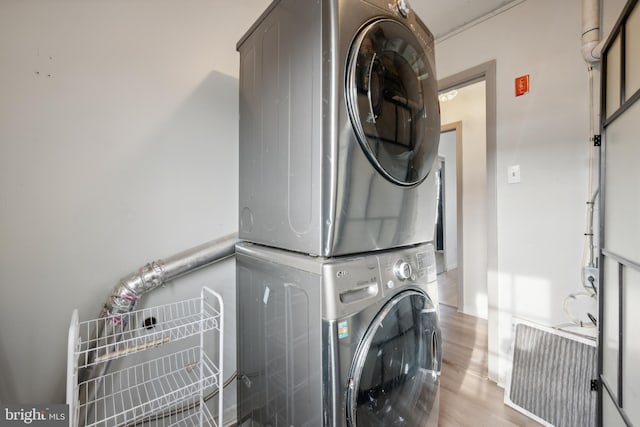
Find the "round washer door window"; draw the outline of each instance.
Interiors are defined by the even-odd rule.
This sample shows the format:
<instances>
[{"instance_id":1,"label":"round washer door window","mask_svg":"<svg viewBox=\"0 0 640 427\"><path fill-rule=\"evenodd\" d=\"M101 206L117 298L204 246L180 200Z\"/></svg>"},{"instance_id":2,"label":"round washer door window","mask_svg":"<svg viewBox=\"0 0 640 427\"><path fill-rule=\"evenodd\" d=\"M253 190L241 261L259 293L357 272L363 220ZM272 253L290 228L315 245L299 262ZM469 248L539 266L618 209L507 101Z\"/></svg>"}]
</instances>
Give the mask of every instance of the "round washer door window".
<instances>
[{"instance_id":1,"label":"round washer door window","mask_svg":"<svg viewBox=\"0 0 640 427\"><path fill-rule=\"evenodd\" d=\"M346 94L349 113L357 137L368 158L383 176L395 184L409 186L420 183L427 177L437 153L440 128L440 116L437 95L437 83L431 59L412 31L404 25L391 19L381 19L369 24L359 33L352 46L350 59L347 68Z\"/></svg>"},{"instance_id":2,"label":"round washer door window","mask_svg":"<svg viewBox=\"0 0 640 427\"><path fill-rule=\"evenodd\" d=\"M398 294L384 307L374 320L367 331L353 361L347 399L347 415L350 426L377 426L381 427L423 425L433 422L438 403L438 391L441 366L441 335L436 310L430 299L422 292L410 290Z\"/></svg>"}]
</instances>

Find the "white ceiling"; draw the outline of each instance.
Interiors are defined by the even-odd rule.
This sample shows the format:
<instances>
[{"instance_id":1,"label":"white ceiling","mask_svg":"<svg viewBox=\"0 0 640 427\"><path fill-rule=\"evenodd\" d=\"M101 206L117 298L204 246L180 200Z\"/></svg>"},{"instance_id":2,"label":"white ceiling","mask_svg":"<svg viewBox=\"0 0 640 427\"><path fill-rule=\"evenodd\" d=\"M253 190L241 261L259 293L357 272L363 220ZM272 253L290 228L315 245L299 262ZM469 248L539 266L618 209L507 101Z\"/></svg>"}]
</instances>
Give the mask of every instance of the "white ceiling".
<instances>
[{"instance_id":1,"label":"white ceiling","mask_svg":"<svg viewBox=\"0 0 640 427\"><path fill-rule=\"evenodd\" d=\"M525 0L413 0L409 0L409 4L428 27L434 35L436 40L440 40L448 36L457 33L455 32L475 23L480 22L495 13L513 6Z\"/></svg>"}]
</instances>

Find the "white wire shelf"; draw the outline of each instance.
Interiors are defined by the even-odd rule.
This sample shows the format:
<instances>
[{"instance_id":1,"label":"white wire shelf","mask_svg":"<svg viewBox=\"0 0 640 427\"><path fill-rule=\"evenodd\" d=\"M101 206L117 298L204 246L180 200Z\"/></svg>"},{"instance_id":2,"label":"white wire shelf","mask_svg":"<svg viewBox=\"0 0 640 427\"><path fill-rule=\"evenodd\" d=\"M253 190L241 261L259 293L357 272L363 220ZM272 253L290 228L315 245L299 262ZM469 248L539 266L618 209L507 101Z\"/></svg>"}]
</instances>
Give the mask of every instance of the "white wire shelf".
<instances>
[{"instance_id":1,"label":"white wire shelf","mask_svg":"<svg viewBox=\"0 0 640 427\"><path fill-rule=\"evenodd\" d=\"M86 423L87 427L98 425L110 426L123 424L159 413L175 405L175 402L185 402L194 397L198 397L202 388L205 394L211 392L213 387L218 385L216 380L218 371L211 360L203 354L203 362L200 361L202 348L195 347L142 363L80 384L80 396L85 396L84 402L79 409L92 408L89 417L100 422ZM92 400L88 399L87 392L93 385L101 392ZM204 374L200 371L202 366Z\"/></svg>"},{"instance_id":2,"label":"white wire shelf","mask_svg":"<svg viewBox=\"0 0 640 427\"><path fill-rule=\"evenodd\" d=\"M134 311L125 315L78 322L77 310L73 313L69 336L69 348L67 402L70 406L70 426L98 427L171 426L191 427L197 425L216 427L222 426L222 359L223 337L223 307L220 295L204 287L200 298ZM218 392L217 409L214 417L206 402ZM78 380L89 373L97 373L84 381ZM109 372L107 368L117 366L129 366Z\"/></svg>"},{"instance_id":3,"label":"white wire shelf","mask_svg":"<svg viewBox=\"0 0 640 427\"><path fill-rule=\"evenodd\" d=\"M207 303L202 307L202 298L196 298L175 303L134 311L126 314L91 320L79 323L80 347L78 353L78 368L86 368L107 361L113 360L124 356L209 331L214 330L220 331L220 314L214 307Z\"/></svg>"}]
</instances>

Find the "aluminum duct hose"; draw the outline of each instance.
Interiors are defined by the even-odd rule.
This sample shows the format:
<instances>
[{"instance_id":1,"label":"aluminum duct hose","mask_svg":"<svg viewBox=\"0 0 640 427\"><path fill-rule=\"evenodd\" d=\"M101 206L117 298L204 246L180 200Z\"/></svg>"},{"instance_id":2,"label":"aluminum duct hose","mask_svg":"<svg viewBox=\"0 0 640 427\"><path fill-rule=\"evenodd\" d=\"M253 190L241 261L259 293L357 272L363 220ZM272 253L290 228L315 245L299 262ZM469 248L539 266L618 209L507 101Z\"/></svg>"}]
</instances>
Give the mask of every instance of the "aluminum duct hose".
<instances>
[{"instance_id":1,"label":"aluminum duct hose","mask_svg":"<svg viewBox=\"0 0 640 427\"><path fill-rule=\"evenodd\" d=\"M101 317L114 317L132 311L140 297L150 291L170 281L231 256L235 254L235 245L237 241L237 232L219 239L215 240L190 249L165 259L152 262L147 264L138 271L123 278L118 285L114 288L101 313Z\"/></svg>"},{"instance_id":2,"label":"aluminum duct hose","mask_svg":"<svg viewBox=\"0 0 640 427\"><path fill-rule=\"evenodd\" d=\"M119 283L114 287L99 316L108 320L100 323L101 328L90 341L96 350L89 353L88 367L79 372L79 383L87 382L85 391L79 395L81 411L79 415L79 426L84 426L86 422L86 416L91 410L92 404L96 396L96 390L100 388L100 384L89 380L103 376L108 368L109 360L99 363L107 348L111 348L120 341L128 323L128 315L136 306L141 297L145 294L170 281L209 265L233 256L235 252L235 246L237 242L237 232L187 250L165 259L149 263L137 271L121 279Z\"/></svg>"}]
</instances>

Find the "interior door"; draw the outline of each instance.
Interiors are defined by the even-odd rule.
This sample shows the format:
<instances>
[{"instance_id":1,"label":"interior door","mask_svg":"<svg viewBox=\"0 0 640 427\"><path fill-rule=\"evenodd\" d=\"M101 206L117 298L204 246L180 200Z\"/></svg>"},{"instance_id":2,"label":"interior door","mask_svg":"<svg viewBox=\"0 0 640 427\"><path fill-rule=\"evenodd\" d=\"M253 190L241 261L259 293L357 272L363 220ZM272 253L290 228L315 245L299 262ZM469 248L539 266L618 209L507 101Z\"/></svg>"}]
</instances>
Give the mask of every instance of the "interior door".
<instances>
[{"instance_id":1,"label":"interior door","mask_svg":"<svg viewBox=\"0 0 640 427\"><path fill-rule=\"evenodd\" d=\"M424 293L414 290L408 290L400 293L387 303L369 327L357 352L353 363L347 400L347 415L350 426L386 427L399 425L406 426L436 426L438 417L439 382L442 358L441 349L441 334L436 309L431 301Z\"/></svg>"},{"instance_id":2,"label":"interior door","mask_svg":"<svg viewBox=\"0 0 640 427\"><path fill-rule=\"evenodd\" d=\"M640 342L636 328L640 323L640 312L637 307L640 301L640 181L638 127L640 120L640 8L638 0L630 0L603 50L602 136L601 157L601 232L599 320L599 425L608 427L640 425Z\"/></svg>"},{"instance_id":3,"label":"interior door","mask_svg":"<svg viewBox=\"0 0 640 427\"><path fill-rule=\"evenodd\" d=\"M437 152L440 124L440 118L433 55L433 45L426 45L426 40L433 40L425 31L419 41L414 32L420 32L419 28L410 29L400 22L390 19L379 19L369 24L359 33L352 46L347 68L346 94L349 114L358 140L368 158L380 173L390 181L398 185L411 186L422 182L431 170Z\"/></svg>"}]
</instances>

